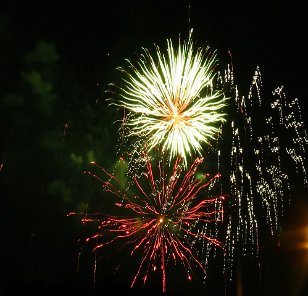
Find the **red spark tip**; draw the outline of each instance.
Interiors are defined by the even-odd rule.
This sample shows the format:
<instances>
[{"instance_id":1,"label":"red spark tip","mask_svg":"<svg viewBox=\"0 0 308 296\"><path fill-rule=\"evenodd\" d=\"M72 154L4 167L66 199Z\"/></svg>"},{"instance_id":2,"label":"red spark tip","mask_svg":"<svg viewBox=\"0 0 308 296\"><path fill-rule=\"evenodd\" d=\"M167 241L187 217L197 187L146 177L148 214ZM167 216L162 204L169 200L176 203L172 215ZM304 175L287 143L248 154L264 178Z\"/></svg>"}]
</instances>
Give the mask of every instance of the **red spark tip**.
<instances>
[{"instance_id":1,"label":"red spark tip","mask_svg":"<svg viewBox=\"0 0 308 296\"><path fill-rule=\"evenodd\" d=\"M93 222L93 219L88 218L85 218L81 219L81 222L85 223L89 222Z\"/></svg>"},{"instance_id":2,"label":"red spark tip","mask_svg":"<svg viewBox=\"0 0 308 296\"><path fill-rule=\"evenodd\" d=\"M202 157L200 157L195 160L195 161L197 164L201 164L203 162L204 158Z\"/></svg>"},{"instance_id":3,"label":"red spark tip","mask_svg":"<svg viewBox=\"0 0 308 296\"><path fill-rule=\"evenodd\" d=\"M95 165L97 163L95 161L91 161L90 164Z\"/></svg>"}]
</instances>

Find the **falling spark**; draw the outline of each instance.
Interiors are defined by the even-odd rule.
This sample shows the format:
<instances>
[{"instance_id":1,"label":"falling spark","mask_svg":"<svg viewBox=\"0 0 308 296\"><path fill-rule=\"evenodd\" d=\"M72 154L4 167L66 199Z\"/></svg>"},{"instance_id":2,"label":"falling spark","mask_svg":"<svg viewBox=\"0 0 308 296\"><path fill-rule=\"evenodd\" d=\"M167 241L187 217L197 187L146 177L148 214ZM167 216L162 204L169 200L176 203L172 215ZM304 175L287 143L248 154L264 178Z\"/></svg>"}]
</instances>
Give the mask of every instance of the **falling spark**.
<instances>
[{"instance_id":1,"label":"falling spark","mask_svg":"<svg viewBox=\"0 0 308 296\"><path fill-rule=\"evenodd\" d=\"M221 111L226 104L226 100L221 90L213 88L217 62L216 53L210 51L209 47L195 49L190 31L189 39L181 45L181 41L175 50L171 40L167 40L167 52L163 54L157 45L155 57L147 49L143 49L143 53L135 65L127 59L128 65L127 69L120 66L119 70L124 73L123 86L120 87L120 96L119 100L111 99L111 104L128 111L125 123L127 128L126 137L138 140L142 139L148 150L158 147L169 152L170 160L179 156L183 159L183 164L187 167L187 157L194 157L195 152L202 157L202 144L209 144L211 140L216 138L220 131L219 126L225 119L225 114Z\"/></svg>"},{"instance_id":2,"label":"falling spark","mask_svg":"<svg viewBox=\"0 0 308 296\"><path fill-rule=\"evenodd\" d=\"M111 215L87 214L86 219L82 219L82 223L98 223L97 233L86 240L89 242L95 240L94 252L102 249L108 245L120 242L121 247L130 246L130 255L140 254L140 263L130 286L134 286L138 278L142 278L143 284L147 281L150 272L161 271L162 292L166 292L167 264L180 262L184 267L187 273L187 279L192 280L193 267L199 267L205 274L206 264L198 255L200 251L197 247L198 243L209 249L216 247L223 248L222 244L217 238L210 234L209 224L221 223L223 219L223 209L222 205L225 198L222 194L212 198L208 192L220 177L220 173L211 178L208 174L197 174L198 167L203 163L203 158L196 158L190 167L183 173L182 161L179 157L175 159L171 168L166 165L166 160L163 156L156 166L147 153L143 153L144 171L140 176L135 176L133 182L134 188L125 188L125 184L113 174L108 173L104 168L93 162L92 165L108 177L108 181L104 181L97 175L89 171L84 172L94 177L99 181L105 192L110 192L113 198L118 199L114 203L115 207L123 210L124 215Z\"/></svg>"},{"instance_id":3,"label":"falling spark","mask_svg":"<svg viewBox=\"0 0 308 296\"><path fill-rule=\"evenodd\" d=\"M244 255L254 255L259 256L260 230L269 229L270 234L279 239L281 231L281 220L290 201L289 194L291 187L294 183L294 176L307 186L307 173L305 167L305 157L308 141L306 131L301 116L301 111L298 99L290 100L286 97L283 86L276 88L272 93L272 98L268 104L269 96L264 94L262 79L260 71L257 67L247 96L242 96L234 80L233 69L229 67L222 77L222 83L225 83L230 99L228 114L229 121L223 124L221 137L217 141L217 154L218 166L224 178L221 183L223 191L227 193L229 197L225 207L228 214L225 219L226 225L225 245L226 249L226 269L231 270L235 260L234 255L239 252ZM262 99L266 96L267 101Z\"/></svg>"},{"instance_id":4,"label":"falling spark","mask_svg":"<svg viewBox=\"0 0 308 296\"><path fill-rule=\"evenodd\" d=\"M63 153L64 142L66 135L68 128L69 130L70 125L70 121L67 121L64 125L62 140L61 145L61 156Z\"/></svg>"}]
</instances>

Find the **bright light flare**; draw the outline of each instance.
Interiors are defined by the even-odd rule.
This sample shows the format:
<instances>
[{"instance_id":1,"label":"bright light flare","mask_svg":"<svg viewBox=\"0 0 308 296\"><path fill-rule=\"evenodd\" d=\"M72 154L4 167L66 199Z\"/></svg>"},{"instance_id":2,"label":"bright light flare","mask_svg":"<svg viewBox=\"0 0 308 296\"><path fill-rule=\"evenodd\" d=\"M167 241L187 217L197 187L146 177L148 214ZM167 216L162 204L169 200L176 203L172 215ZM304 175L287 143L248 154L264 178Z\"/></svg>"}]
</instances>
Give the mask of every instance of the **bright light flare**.
<instances>
[{"instance_id":1,"label":"bright light flare","mask_svg":"<svg viewBox=\"0 0 308 296\"><path fill-rule=\"evenodd\" d=\"M188 40L181 45L181 41L175 50L171 40L167 40L167 52L163 54L158 46L156 46L156 53L154 57L147 49L143 49L143 53L135 66L129 59L127 68L118 68L125 74L119 100L112 100L112 104L130 111L124 121L128 129L127 136L140 140L141 137L146 144L148 151L157 146L169 152L170 160L178 156L183 157L183 162L187 167L187 156L191 156L194 151L202 157L202 143L207 143L219 134L219 126L225 119L225 115L222 111L226 100L220 90L214 90L213 81L216 75L215 70L217 63L216 53L210 51L209 47L195 49L190 33Z\"/></svg>"}]
</instances>

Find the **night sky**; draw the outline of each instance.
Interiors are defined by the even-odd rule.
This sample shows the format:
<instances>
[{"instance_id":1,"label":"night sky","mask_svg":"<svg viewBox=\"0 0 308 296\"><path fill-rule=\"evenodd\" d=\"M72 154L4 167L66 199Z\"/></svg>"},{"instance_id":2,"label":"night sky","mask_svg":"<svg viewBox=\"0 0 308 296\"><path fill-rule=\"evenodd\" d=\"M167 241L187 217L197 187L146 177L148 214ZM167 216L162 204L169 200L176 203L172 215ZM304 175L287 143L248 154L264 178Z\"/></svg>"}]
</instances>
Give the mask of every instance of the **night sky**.
<instances>
[{"instance_id":1,"label":"night sky","mask_svg":"<svg viewBox=\"0 0 308 296\"><path fill-rule=\"evenodd\" d=\"M308 125L307 106L308 17L303 1L269 1L265 4L248 1L243 4L232 4L233 1L133 1L16 1L2 1L0 15L0 197L1 221L0 240L0 295L13 295L26 291L34 295L110 295L108 289L128 295L159 295L159 282L155 278L144 287L129 288L131 280L126 270L112 274L113 259L97 261L96 285L93 281L94 258L89 248L82 243L87 231L76 216L66 217L69 212L84 210L90 200L92 208L102 206L102 194L94 182L83 173L92 159L108 168L112 167L116 159L118 127L114 122L122 116L106 104L108 83L119 82L117 67L123 64L125 58L134 59L142 47L153 48L154 43L164 47L166 38L177 39L179 35L186 37L190 28L194 30L194 39L199 46L207 45L216 50L221 63L229 62L228 50L231 52L236 81L243 93L247 93L256 66L260 66L264 87L268 92L283 84L288 97L300 99L304 122ZM291 204L282 221L282 235L279 247L270 237L265 242L260 260L260 273L253 268L254 263L247 258L235 269L236 279L231 283L224 278L219 259L216 268L210 269L205 286L200 279L189 283L180 274L171 272L167 295L180 295L189 293L195 295L307 295L308 287L308 209L307 190L299 186L292 191ZM298 248L300 243L307 243L305 248Z\"/></svg>"}]
</instances>

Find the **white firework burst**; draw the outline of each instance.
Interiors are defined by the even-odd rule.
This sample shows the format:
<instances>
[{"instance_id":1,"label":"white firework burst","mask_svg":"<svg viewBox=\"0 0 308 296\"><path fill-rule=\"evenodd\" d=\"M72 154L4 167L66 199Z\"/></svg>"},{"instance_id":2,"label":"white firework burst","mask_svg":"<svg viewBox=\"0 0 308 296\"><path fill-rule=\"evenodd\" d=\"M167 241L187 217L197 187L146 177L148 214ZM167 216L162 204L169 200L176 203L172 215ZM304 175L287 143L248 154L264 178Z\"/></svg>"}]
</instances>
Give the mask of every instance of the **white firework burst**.
<instances>
[{"instance_id":1,"label":"white firework burst","mask_svg":"<svg viewBox=\"0 0 308 296\"><path fill-rule=\"evenodd\" d=\"M215 70L217 63L216 52L211 52L209 47L195 49L190 32L188 40L181 44L180 40L176 51L171 40L167 40L167 50L164 55L157 45L154 57L145 47L135 66L131 61L127 60L129 66L125 70L123 67L119 68L125 75L118 100L112 100L112 104L130 111L125 123L129 128L127 137L134 137L139 140L143 138L148 150L158 145L169 152L170 160L177 156L182 156L184 165L187 165L187 156L191 156L193 152L202 155L202 143L207 143L216 137L219 132L219 124L225 120L225 114L222 112L226 99L220 90L214 90L213 80L216 75Z\"/></svg>"}]
</instances>

